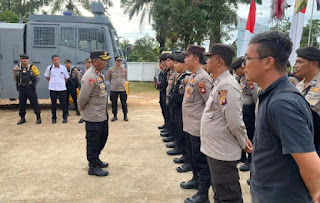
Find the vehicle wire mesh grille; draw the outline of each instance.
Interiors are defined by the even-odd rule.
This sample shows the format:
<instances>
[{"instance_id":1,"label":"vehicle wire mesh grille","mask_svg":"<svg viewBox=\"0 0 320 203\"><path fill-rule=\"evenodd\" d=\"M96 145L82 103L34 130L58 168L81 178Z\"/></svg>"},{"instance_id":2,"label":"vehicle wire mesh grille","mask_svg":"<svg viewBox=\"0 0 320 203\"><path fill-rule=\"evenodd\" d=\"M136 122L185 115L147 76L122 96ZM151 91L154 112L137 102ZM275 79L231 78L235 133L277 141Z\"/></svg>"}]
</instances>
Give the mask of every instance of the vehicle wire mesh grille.
<instances>
[{"instance_id":1,"label":"vehicle wire mesh grille","mask_svg":"<svg viewBox=\"0 0 320 203\"><path fill-rule=\"evenodd\" d=\"M75 29L72 27L61 27L61 33L60 44L73 47L75 46L75 41L74 37Z\"/></svg>"},{"instance_id":2,"label":"vehicle wire mesh grille","mask_svg":"<svg viewBox=\"0 0 320 203\"><path fill-rule=\"evenodd\" d=\"M34 45L39 46L54 46L55 44L54 40L55 38L55 28L53 27L34 27Z\"/></svg>"}]
</instances>

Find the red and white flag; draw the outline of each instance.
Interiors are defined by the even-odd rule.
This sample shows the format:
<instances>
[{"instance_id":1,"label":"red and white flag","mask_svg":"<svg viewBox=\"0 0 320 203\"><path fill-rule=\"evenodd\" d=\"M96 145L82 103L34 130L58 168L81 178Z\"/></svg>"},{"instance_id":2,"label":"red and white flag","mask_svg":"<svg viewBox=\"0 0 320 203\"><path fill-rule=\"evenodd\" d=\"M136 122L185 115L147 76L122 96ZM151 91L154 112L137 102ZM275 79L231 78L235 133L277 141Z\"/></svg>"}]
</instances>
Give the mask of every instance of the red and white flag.
<instances>
[{"instance_id":1,"label":"red and white flag","mask_svg":"<svg viewBox=\"0 0 320 203\"><path fill-rule=\"evenodd\" d=\"M251 2L249 14L248 16L246 28L243 40L242 48L240 54L240 56L244 56L246 51L248 47L249 42L253 35L254 30L255 26L256 14L256 4L255 0L251 0Z\"/></svg>"},{"instance_id":2,"label":"red and white flag","mask_svg":"<svg viewBox=\"0 0 320 203\"><path fill-rule=\"evenodd\" d=\"M289 37L291 38L293 45L292 53L291 54L289 58L290 64L295 64L296 56L297 56L296 51L300 46L301 39L303 30L304 20L304 19L307 6L305 3L305 7L298 9L295 9L294 13L293 14L292 23L291 25ZM301 1L297 0L295 6L295 8L298 6L301 7ZM298 11L297 13L295 12Z\"/></svg>"}]
</instances>

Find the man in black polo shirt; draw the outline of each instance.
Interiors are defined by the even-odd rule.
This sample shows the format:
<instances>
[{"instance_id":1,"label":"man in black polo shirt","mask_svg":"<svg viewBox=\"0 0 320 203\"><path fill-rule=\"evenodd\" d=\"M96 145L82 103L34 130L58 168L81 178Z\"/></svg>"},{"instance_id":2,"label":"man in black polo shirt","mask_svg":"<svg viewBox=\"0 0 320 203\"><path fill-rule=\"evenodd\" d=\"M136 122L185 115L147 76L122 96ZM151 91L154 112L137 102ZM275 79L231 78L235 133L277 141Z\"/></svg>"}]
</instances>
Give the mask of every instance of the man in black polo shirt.
<instances>
[{"instance_id":1,"label":"man in black polo shirt","mask_svg":"<svg viewBox=\"0 0 320 203\"><path fill-rule=\"evenodd\" d=\"M245 62L246 66L245 70L247 79L256 82L262 90L259 96L259 104L256 125L255 135L253 140L254 148L251 167L251 195L253 203L264 202L280 203L289 202L320 202L320 160L315 151L313 140L313 127L312 116L309 105L300 94L288 91L289 90L297 91L293 84L289 81L286 72L286 64L292 49L292 43L288 36L276 31L257 34L251 40L245 55Z\"/></svg>"}]
</instances>

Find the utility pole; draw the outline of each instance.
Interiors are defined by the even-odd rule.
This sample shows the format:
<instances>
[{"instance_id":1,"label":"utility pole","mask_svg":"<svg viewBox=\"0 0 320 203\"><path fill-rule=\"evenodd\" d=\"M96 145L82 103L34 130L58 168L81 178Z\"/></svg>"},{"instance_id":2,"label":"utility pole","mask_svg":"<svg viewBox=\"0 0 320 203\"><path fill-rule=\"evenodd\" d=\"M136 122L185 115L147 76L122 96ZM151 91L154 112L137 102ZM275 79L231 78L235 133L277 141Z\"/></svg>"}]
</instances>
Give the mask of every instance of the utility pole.
<instances>
[{"instance_id":1,"label":"utility pole","mask_svg":"<svg viewBox=\"0 0 320 203\"><path fill-rule=\"evenodd\" d=\"M311 13L310 26L309 31L308 42L308 46L310 46L310 42L312 27L313 14L314 6L314 0L313 0Z\"/></svg>"}]
</instances>

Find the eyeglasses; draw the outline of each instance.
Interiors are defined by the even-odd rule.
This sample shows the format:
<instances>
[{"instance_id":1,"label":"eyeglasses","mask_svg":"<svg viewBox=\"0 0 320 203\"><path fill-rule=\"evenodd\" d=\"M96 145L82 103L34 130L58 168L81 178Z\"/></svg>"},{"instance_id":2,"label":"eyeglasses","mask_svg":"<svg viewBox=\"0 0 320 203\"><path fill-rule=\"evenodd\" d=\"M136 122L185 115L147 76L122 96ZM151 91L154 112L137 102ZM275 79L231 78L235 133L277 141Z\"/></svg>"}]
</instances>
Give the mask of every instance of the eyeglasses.
<instances>
[{"instance_id":1,"label":"eyeglasses","mask_svg":"<svg viewBox=\"0 0 320 203\"><path fill-rule=\"evenodd\" d=\"M244 60L243 64L246 65L246 63L248 60L255 59L259 59L260 60L268 57L270 56L262 56L258 57L245 57Z\"/></svg>"}]
</instances>

